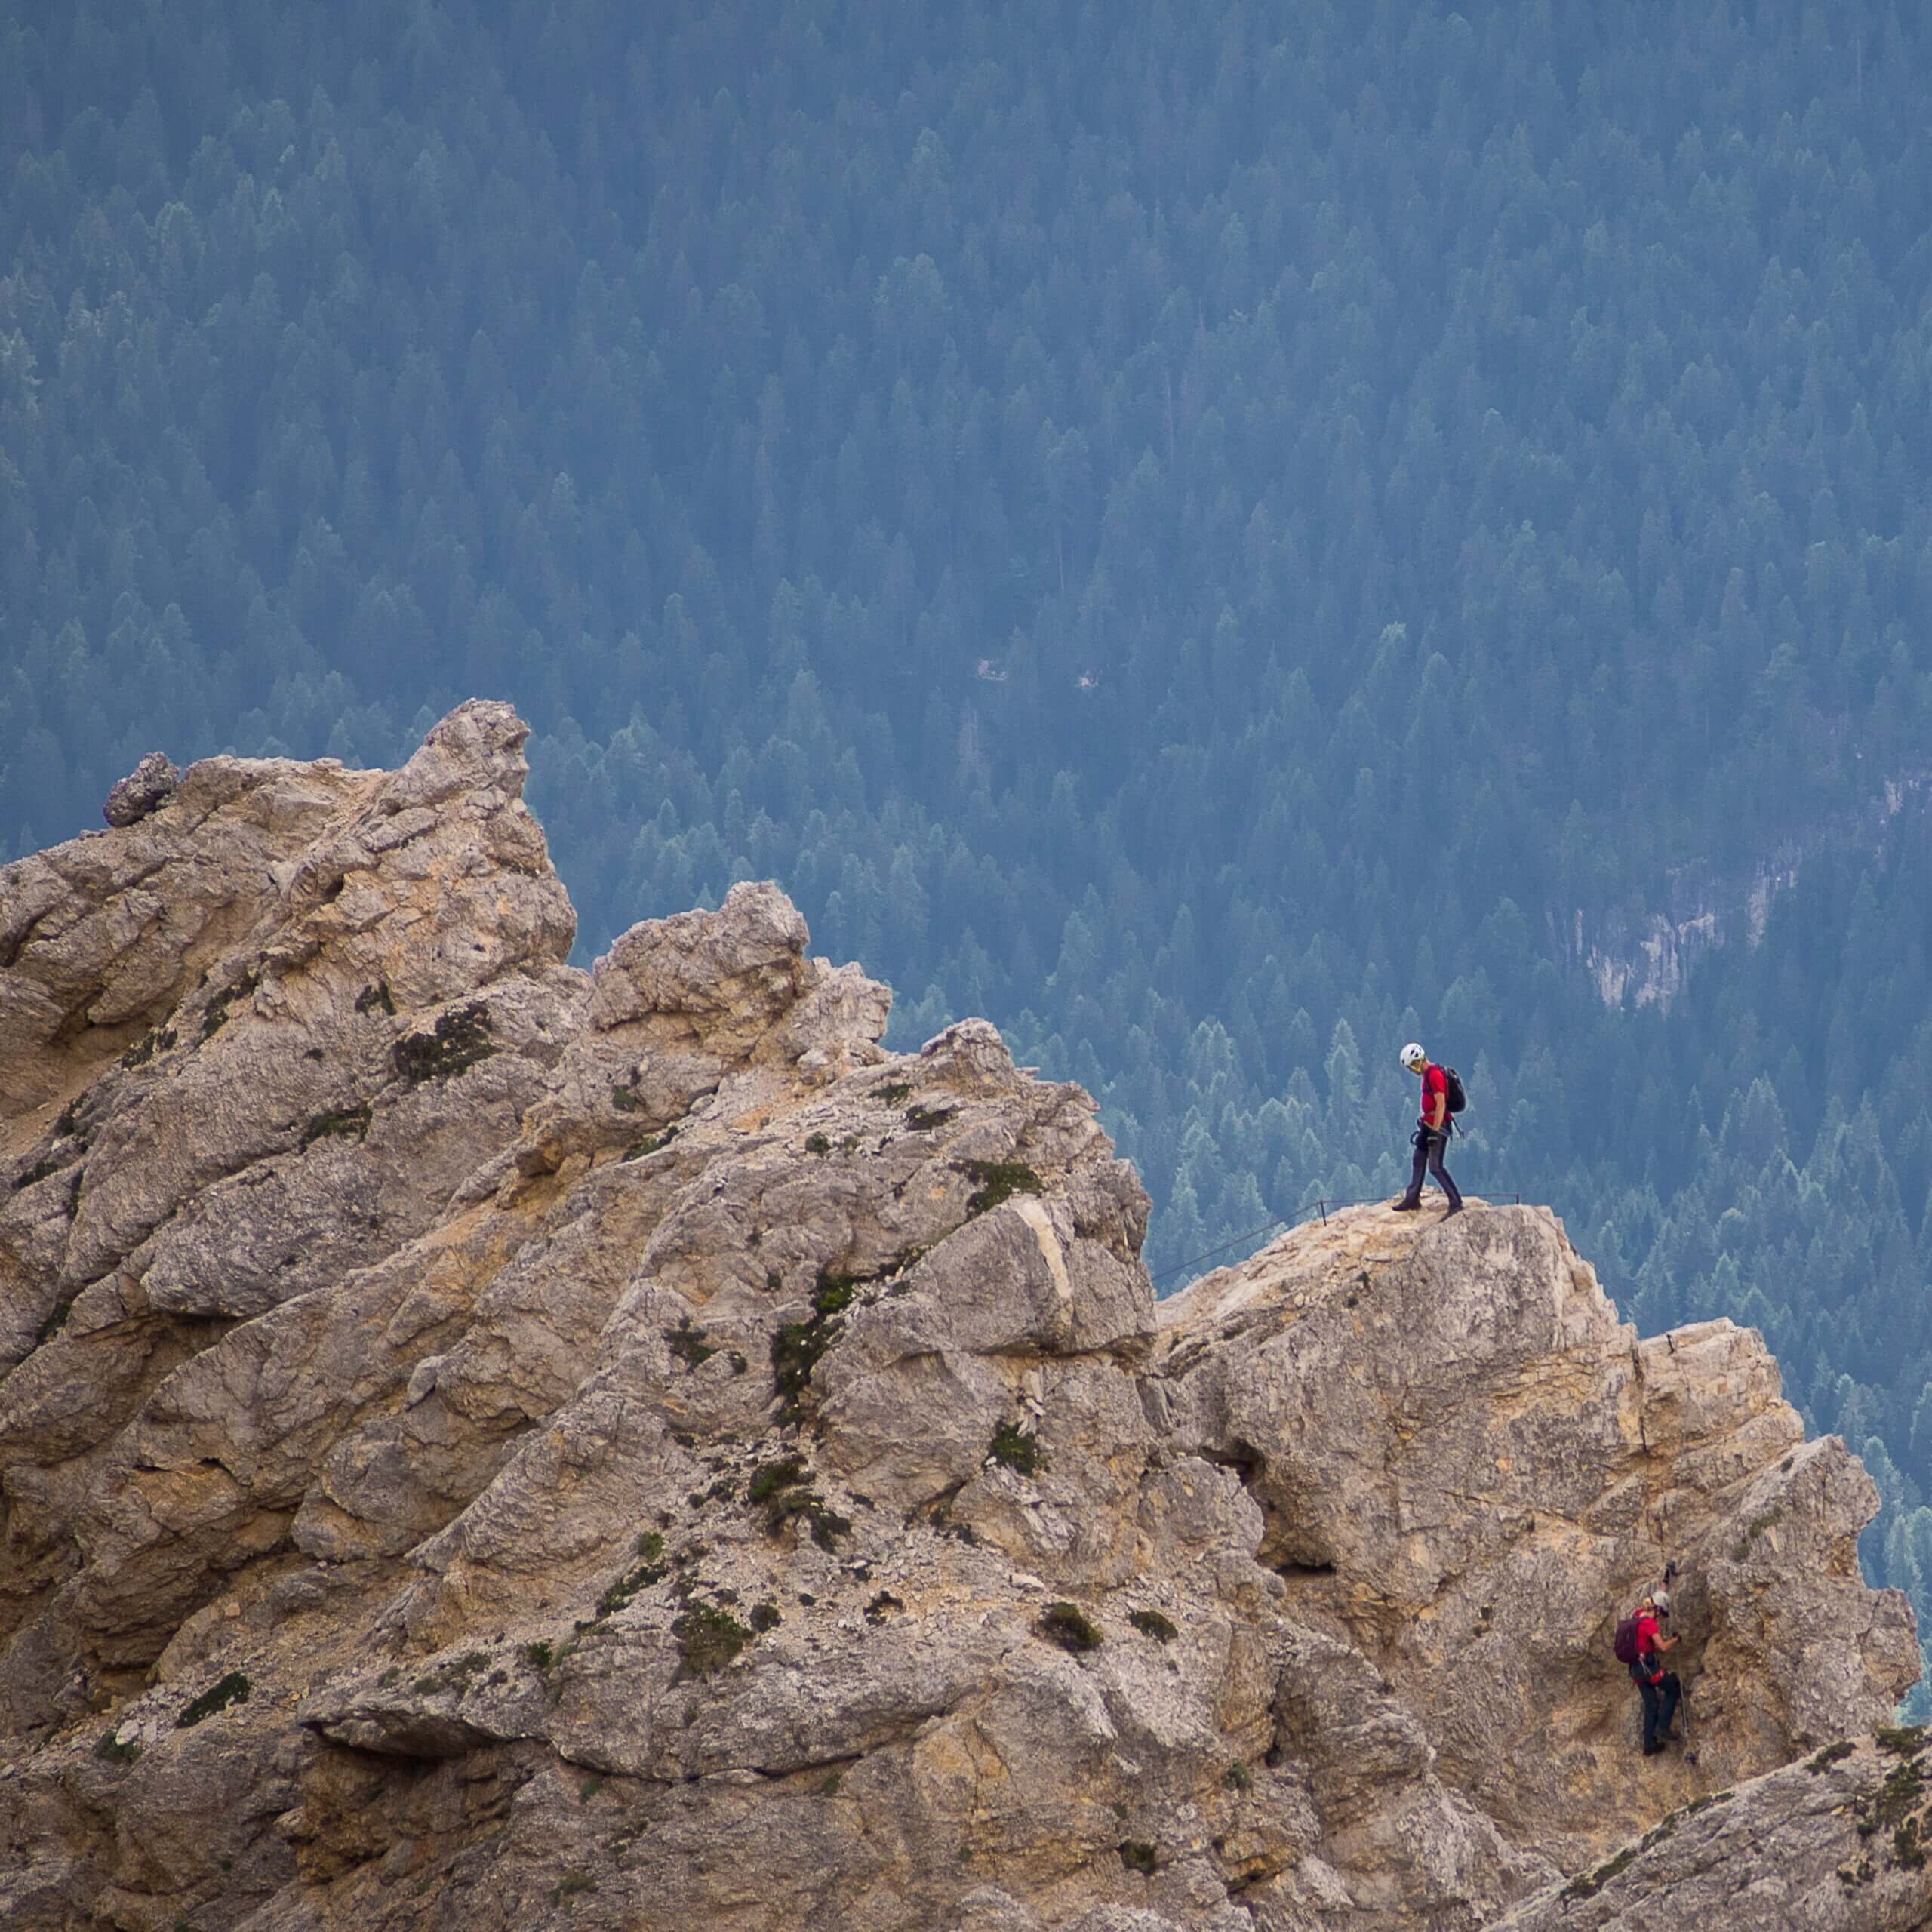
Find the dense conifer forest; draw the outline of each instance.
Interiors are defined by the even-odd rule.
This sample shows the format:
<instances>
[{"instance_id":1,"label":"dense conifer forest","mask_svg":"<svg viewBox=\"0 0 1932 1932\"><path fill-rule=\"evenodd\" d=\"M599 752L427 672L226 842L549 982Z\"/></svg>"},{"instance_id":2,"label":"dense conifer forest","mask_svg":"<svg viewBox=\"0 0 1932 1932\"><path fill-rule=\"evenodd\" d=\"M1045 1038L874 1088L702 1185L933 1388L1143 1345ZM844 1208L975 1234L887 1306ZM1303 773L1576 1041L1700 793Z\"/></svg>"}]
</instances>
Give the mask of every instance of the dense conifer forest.
<instances>
[{"instance_id":1,"label":"dense conifer forest","mask_svg":"<svg viewBox=\"0 0 1932 1932\"><path fill-rule=\"evenodd\" d=\"M1162 1280L1314 1201L1394 1191L1413 1100L1395 1052L1414 1035L1463 1069L1473 1106L1451 1163L1467 1189L1549 1201L1644 1329L1718 1312L1764 1328L1810 1421L1862 1450L1886 1498L1867 1566L1932 1608L1932 25L1891 0L1334 3L794 0L634 9L601 0L0 1L0 860L95 823L106 786L150 748L393 760L462 696L508 696L534 723L533 796L581 912L586 958L626 924L774 876L805 909L819 947L894 982L898 1044L983 1011L1030 1062L1089 1086L1157 1201L1149 1260ZM1644 949L1662 918L1697 956L1666 1002Z\"/></svg>"}]
</instances>

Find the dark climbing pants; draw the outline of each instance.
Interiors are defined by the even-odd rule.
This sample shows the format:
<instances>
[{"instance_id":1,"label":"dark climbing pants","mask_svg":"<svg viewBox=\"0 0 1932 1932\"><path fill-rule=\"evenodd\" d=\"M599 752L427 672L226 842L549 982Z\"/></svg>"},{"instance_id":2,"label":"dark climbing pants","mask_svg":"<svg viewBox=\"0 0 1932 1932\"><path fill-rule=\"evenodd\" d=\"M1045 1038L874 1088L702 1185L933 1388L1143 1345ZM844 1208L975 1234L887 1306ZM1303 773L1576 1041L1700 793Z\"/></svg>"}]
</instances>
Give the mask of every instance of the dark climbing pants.
<instances>
[{"instance_id":1,"label":"dark climbing pants","mask_svg":"<svg viewBox=\"0 0 1932 1932\"><path fill-rule=\"evenodd\" d=\"M1668 1732L1678 1706L1681 1688L1679 1678L1675 1672L1665 1672L1660 1683L1654 1684L1639 1676L1637 1681L1643 1705L1643 1746L1647 1755L1661 1747L1663 1735Z\"/></svg>"},{"instance_id":2,"label":"dark climbing pants","mask_svg":"<svg viewBox=\"0 0 1932 1932\"><path fill-rule=\"evenodd\" d=\"M1416 1141L1411 1177L1405 1200L1412 1205L1420 1203L1426 1170L1432 1176L1447 1197L1451 1211L1461 1208L1463 1198L1443 1163L1447 1134L1419 1128Z\"/></svg>"}]
</instances>

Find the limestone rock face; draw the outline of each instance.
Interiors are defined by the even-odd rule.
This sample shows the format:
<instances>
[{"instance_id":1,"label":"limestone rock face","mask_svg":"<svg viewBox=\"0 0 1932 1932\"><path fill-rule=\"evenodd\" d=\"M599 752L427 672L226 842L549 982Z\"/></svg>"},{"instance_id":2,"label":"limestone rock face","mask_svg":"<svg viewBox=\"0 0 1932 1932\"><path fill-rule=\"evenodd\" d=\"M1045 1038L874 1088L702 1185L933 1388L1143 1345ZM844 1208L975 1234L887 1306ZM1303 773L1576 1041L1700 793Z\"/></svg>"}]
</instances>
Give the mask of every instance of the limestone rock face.
<instances>
[{"instance_id":1,"label":"limestone rock face","mask_svg":"<svg viewBox=\"0 0 1932 1932\"><path fill-rule=\"evenodd\" d=\"M1477 1206L1453 1223L1358 1210L1156 1306L1140 1255L1148 1204L1078 1091L1023 1072L981 1020L888 1054L885 989L808 955L804 921L773 886L632 929L586 974L566 964L574 921L522 800L524 727L502 706L456 711L399 772L209 760L127 822L0 872L0 1923L306 1932L405 1926L1125 1932L1453 1932L1540 1910L1641 1825L1761 1772L1731 1803L1823 1873L1831 1832L1814 1794L1872 1784L1869 1744L1810 1774L1776 1769L1838 1731L1881 1723L1916 1667L1909 1614L1860 1582L1852 1543L1875 1500L1840 1444L1805 1443L1758 1338L1721 1323L1640 1343L1545 1212ZM1638 1761L1634 1694L1608 1653L1611 1624L1668 1555L1680 1564L1699 1760ZM1705 1884L1660 1841L1588 1895L1598 1902ZM1875 1866L1856 1926L1916 1893Z\"/></svg>"},{"instance_id":2,"label":"limestone rock face","mask_svg":"<svg viewBox=\"0 0 1932 1932\"><path fill-rule=\"evenodd\" d=\"M1497 1932L1632 1932L1663 1924L1695 1926L1702 1932L1785 1932L1785 1928L1817 1928L1817 1932L1892 1932L1932 1922L1932 1875L1924 1844L1932 1828L1932 1770L1922 1730L1881 1730L1875 1740L1844 1740L1733 1792L1715 1792L1673 1811L1610 1859L1534 1895L1497 1922Z\"/></svg>"},{"instance_id":3,"label":"limestone rock face","mask_svg":"<svg viewBox=\"0 0 1932 1932\"><path fill-rule=\"evenodd\" d=\"M1629 1684L1604 1668L1616 1621L1671 1560L1679 1566L1677 1666L1693 1690L1698 1762L1648 1765L1643 1788L1671 1804L1767 1769L1847 1730L1882 1722L1917 1672L1915 1632L1902 1598L1857 1589L1854 1537L1878 1506L1869 1478L1835 1437L1808 1444L1759 1337L1720 1320L1640 1343L1543 1210L1488 1208L1409 1234L1387 1210L1356 1211L1188 1290L1162 1307L1161 1383L1171 1427L1198 1454L1238 1466L1268 1518L1260 1556L1288 1580L1294 1613L1342 1634L1374 1660L1427 1727L1441 1773L1517 1840L1570 1865L1593 1855L1631 1795Z\"/></svg>"}]
</instances>

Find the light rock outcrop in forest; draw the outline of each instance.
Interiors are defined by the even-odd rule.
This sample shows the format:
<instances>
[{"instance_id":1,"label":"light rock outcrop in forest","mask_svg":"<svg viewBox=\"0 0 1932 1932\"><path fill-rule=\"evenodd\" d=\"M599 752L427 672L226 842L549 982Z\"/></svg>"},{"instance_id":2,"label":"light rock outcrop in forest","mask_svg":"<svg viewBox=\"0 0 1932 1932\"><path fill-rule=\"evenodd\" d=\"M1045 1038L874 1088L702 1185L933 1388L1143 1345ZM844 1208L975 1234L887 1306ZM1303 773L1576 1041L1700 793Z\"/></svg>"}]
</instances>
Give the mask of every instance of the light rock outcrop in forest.
<instances>
[{"instance_id":1,"label":"light rock outcrop in forest","mask_svg":"<svg viewBox=\"0 0 1932 1932\"><path fill-rule=\"evenodd\" d=\"M884 989L808 956L804 921L773 886L631 930L586 974L568 965L573 918L522 799L524 727L502 706L456 711L396 774L222 758L189 768L99 832L0 873L0 1920L23 1927L570 1927L1362 1932L1544 1923L1571 1886L1599 1914L1708 1883L1709 1862L1672 1863L1721 1812L1802 1851L1818 1897L1841 1831L1818 1794L1880 1807L1847 1926L1903 1925L1928 1902L1880 1746L1778 1768L1884 1721L1917 1667L1909 1613L1860 1580L1854 1544L1875 1499L1840 1443L1806 1443L1758 1337L1720 1322L1639 1343L1544 1211L1478 1206L1451 1223L1364 1208L1294 1235L1158 1306L1139 1257L1147 1202L1078 1089L1032 1078L980 1020L888 1054ZM1611 1623L1669 1555L1681 1564L1698 1756L1642 1764ZM1632 1820L1666 1834L1618 1864Z\"/></svg>"}]
</instances>

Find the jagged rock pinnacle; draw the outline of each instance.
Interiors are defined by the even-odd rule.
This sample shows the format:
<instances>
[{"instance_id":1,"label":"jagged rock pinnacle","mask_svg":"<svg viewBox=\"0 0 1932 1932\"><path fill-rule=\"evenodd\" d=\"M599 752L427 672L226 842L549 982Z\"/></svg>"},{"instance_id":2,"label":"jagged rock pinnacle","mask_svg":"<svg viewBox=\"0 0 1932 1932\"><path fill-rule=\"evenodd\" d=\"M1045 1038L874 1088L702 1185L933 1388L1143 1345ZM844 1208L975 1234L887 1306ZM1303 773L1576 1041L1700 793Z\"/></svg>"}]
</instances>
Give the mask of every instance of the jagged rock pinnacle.
<instances>
[{"instance_id":1,"label":"jagged rock pinnacle","mask_svg":"<svg viewBox=\"0 0 1932 1932\"><path fill-rule=\"evenodd\" d=\"M1515 1906L1524 1926L1626 1835L1737 1780L1772 1821L1798 1752L1882 1718L1915 1668L1909 1613L1859 1581L1852 1543L1873 1499L1841 1444L1805 1444L1758 1338L1720 1323L1639 1343L1546 1212L1476 1206L1448 1227L1368 1209L1295 1235L1158 1308L1140 1257L1148 1203L1079 1091L1020 1072L990 1026L964 1020L911 1055L885 1051L886 989L808 955L804 921L774 885L631 929L588 974L567 964L574 921L522 797L525 728L505 706L455 711L398 773L221 758L195 765L142 817L0 870L0 1918L11 1926L618 1926L1145 1932L1477 1927ZM1668 1552L1686 1568L1700 1761L1642 1765L1609 1626ZM1652 1850L1627 1868L1651 1903L1692 1881ZM1869 1746L1830 1774L1869 1784ZM1909 1876L1872 1894L1927 1903Z\"/></svg>"}]
</instances>

